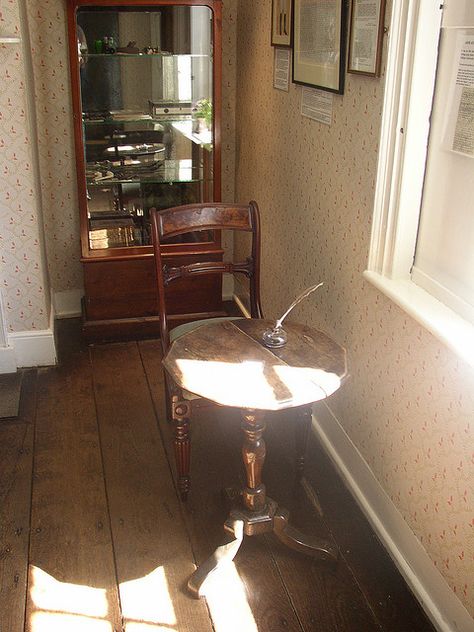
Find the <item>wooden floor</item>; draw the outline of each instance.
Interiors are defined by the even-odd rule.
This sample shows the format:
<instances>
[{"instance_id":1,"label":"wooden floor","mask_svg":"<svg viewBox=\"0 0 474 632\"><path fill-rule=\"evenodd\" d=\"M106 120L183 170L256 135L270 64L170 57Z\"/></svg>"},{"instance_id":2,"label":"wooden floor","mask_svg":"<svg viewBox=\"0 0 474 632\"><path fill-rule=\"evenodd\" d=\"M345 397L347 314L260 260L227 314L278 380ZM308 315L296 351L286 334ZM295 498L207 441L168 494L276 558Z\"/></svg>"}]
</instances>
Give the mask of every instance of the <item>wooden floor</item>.
<instances>
[{"instance_id":1,"label":"wooden floor","mask_svg":"<svg viewBox=\"0 0 474 632\"><path fill-rule=\"evenodd\" d=\"M23 381L20 418L0 422L0 632L94 632L219 631L423 632L433 630L315 440L311 442L304 485L293 486L291 418L280 415L269 421L266 434L268 456L264 472L269 495L290 509L293 523L311 534L329 530L341 551L338 565L317 562L291 551L267 535L246 539L233 564L210 582L206 600L195 601L186 594L186 581L195 566L223 541L222 523L227 513L219 490L241 481L239 418L237 412L203 408L193 426L193 487L189 502L183 507L176 495L169 449L170 430L164 417L159 341L147 341L82 347L77 320L61 321L59 331L60 365L54 368L25 371Z\"/></svg>"}]
</instances>

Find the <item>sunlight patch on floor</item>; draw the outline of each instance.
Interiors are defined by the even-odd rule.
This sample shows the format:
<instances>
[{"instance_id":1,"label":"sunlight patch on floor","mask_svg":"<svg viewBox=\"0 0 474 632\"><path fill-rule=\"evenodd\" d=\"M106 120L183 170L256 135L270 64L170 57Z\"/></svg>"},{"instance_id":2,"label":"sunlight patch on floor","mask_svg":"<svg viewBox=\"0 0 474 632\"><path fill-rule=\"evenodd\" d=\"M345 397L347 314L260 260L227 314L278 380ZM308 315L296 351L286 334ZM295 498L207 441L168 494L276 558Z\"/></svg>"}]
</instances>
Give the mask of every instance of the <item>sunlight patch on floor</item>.
<instances>
[{"instance_id":1,"label":"sunlight patch on floor","mask_svg":"<svg viewBox=\"0 0 474 632\"><path fill-rule=\"evenodd\" d=\"M207 601L216 632L258 632L258 628L249 605L244 585L233 562L222 564L216 572L210 575L203 586L202 591Z\"/></svg>"},{"instance_id":2,"label":"sunlight patch on floor","mask_svg":"<svg viewBox=\"0 0 474 632\"><path fill-rule=\"evenodd\" d=\"M30 628L31 632L113 632L112 625L108 622L103 620L71 614L48 612L36 612L31 616Z\"/></svg>"},{"instance_id":3,"label":"sunlight patch on floor","mask_svg":"<svg viewBox=\"0 0 474 632\"><path fill-rule=\"evenodd\" d=\"M168 629L172 626L175 626L177 622L168 584L163 567L159 567L142 578L120 583L120 592L123 618L153 624L161 624L168 627L150 628L154 630ZM141 632L141 628L133 627L130 622L127 626L127 630ZM140 625L137 623L133 623L134 626ZM142 628L144 632L147 628Z\"/></svg>"},{"instance_id":4,"label":"sunlight patch on floor","mask_svg":"<svg viewBox=\"0 0 474 632\"><path fill-rule=\"evenodd\" d=\"M106 620L109 610L106 590L82 585L59 581L41 569L35 566L31 567L30 596L34 611L30 616L29 632L115 632L112 624ZM176 618L163 567L158 567L151 573L141 578L122 583L120 588L122 611L126 626L126 632L165 632L176 631Z\"/></svg>"},{"instance_id":5,"label":"sunlight patch on floor","mask_svg":"<svg viewBox=\"0 0 474 632\"><path fill-rule=\"evenodd\" d=\"M59 581L38 567L32 566L31 571L31 584L30 593L33 604L39 610L82 615L89 617L103 618L108 614L107 590Z\"/></svg>"},{"instance_id":6,"label":"sunlight patch on floor","mask_svg":"<svg viewBox=\"0 0 474 632\"><path fill-rule=\"evenodd\" d=\"M106 590L82 585L59 581L38 567L32 567L30 593L32 603L34 610L30 618L28 632L114 632L113 626L106 618L109 612ZM169 632L178 630L178 625L164 568L159 567L144 577L124 582L120 586L122 613L126 632ZM206 599L216 632L259 632L247 599L245 588L233 562L222 564L216 572L210 576L203 587L203 593Z\"/></svg>"}]
</instances>

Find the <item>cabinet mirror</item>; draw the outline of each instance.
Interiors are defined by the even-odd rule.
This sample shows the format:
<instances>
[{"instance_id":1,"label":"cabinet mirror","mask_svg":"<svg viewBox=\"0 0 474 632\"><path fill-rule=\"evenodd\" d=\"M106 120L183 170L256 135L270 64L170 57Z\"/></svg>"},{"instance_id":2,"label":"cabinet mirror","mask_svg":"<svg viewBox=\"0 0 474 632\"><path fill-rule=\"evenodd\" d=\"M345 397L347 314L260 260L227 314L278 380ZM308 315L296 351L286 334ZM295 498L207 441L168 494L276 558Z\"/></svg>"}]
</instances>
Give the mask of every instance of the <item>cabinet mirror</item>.
<instances>
[{"instance_id":1,"label":"cabinet mirror","mask_svg":"<svg viewBox=\"0 0 474 632\"><path fill-rule=\"evenodd\" d=\"M129 6L96 6L87 4L78 7L75 16L75 30L77 37L77 58L83 161L83 203L86 207L85 228L88 249L92 252L150 245L149 213L151 208L162 208L217 199L219 194L214 181L213 52L213 13L208 6L143 6L131 2ZM190 237L197 242L212 241L213 235L201 232Z\"/></svg>"}]
</instances>

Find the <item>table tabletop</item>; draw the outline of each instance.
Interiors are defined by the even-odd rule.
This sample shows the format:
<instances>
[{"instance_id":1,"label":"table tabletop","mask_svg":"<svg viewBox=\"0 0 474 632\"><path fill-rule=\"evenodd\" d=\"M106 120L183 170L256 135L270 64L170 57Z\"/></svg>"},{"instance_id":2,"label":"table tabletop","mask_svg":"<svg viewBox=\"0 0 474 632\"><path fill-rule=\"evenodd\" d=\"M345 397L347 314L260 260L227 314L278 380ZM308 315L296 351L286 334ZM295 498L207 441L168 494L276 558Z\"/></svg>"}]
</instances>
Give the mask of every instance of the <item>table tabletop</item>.
<instances>
[{"instance_id":1,"label":"table tabletop","mask_svg":"<svg viewBox=\"0 0 474 632\"><path fill-rule=\"evenodd\" d=\"M276 410L305 405L324 399L336 391L347 371L345 350L327 335L305 325L285 322L284 328L288 335L288 342L283 348L271 349L264 346L262 340L263 332L274 326L274 321L242 318L237 320L206 323L183 335L173 342L163 361L165 369L180 387L194 394L222 405L257 410Z\"/></svg>"}]
</instances>

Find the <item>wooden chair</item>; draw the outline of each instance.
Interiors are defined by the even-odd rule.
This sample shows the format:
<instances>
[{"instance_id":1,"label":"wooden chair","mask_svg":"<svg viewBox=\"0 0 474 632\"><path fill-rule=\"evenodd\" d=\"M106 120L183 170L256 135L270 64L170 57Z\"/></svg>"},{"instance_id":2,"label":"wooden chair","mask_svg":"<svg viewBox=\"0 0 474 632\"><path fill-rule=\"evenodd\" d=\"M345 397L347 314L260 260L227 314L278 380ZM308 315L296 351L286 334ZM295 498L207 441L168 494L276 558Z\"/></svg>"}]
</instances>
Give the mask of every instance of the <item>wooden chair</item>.
<instances>
[{"instance_id":1,"label":"wooden chair","mask_svg":"<svg viewBox=\"0 0 474 632\"><path fill-rule=\"evenodd\" d=\"M201 203L170 208L160 211L151 209L151 223L152 241L154 249L162 350L165 356L171 343L181 335L202 324L217 319L210 319L187 322L170 330L166 303L165 288L174 281L181 278L191 278L203 275L222 275L226 273L244 275L249 280L250 312L252 318L263 318L260 299L260 222L257 202L252 201L247 205L216 203ZM163 241L190 233L210 230L229 230L235 232L245 232L251 235L250 253L245 261L235 263L210 261L194 263L177 267L168 267L162 258L161 245ZM199 398L181 389L166 376L167 415L176 428L174 444L178 481L178 489L182 499L186 500L190 486L190 443L189 428L192 411L192 402ZM307 407L300 410L297 437L297 472L301 475L303 469L307 438L311 420L311 410ZM229 320L236 317L219 317L217 320Z\"/></svg>"}]
</instances>

